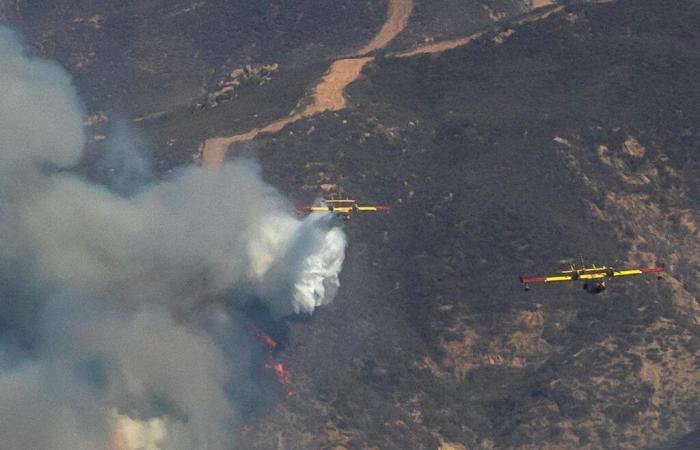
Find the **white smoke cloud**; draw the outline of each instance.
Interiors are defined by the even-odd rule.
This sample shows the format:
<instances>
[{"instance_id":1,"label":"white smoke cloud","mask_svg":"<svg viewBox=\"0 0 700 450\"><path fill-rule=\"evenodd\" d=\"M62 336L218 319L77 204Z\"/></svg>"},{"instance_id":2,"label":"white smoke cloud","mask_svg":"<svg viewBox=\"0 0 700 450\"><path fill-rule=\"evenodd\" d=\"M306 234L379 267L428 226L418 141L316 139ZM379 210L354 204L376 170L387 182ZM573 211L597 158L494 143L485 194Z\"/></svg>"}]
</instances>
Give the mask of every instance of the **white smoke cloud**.
<instances>
[{"instance_id":1,"label":"white smoke cloud","mask_svg":"<svg viewBox=\"0 0 700 450\"><path fill-rule=\"evenodd\" d=\"M32 160L36 159L59 166L71 165L80 158L84 140L81 123L83 114L81 105L68 75L58 65L51 62L27 56L15 33L8 28L0 27L0 84L2 91L0 98L0 122L2 129L0 136L0 166L4 169L10 168L20 160Z\"/></svg>"},{"instance_id":2,"label":"white smoke cloud","mask_svg":"<svg viewBox=\"0 0 700 450\"><path fill-rule=\"evenodd\" d=\"M130 180L128 172L113 189L96 185L67 170L80 159L84 143L82 107L68 75L58 65L28 56L14 33L0 26L0 203L0 358L0 436L2 448L13 449L227 449L236 443L232 428L240 413L225 389L242 371L236 370L250 351L219 303L257 295L275 314L310 313L336 296L346 243L344 233L323 214L301 221L292 215L288 203L262 179L256 164L242 160L215 170L187 167L166 182L148 184L130 192L121 180ZM107 160L123 169L138 168L138 180L145 180L143 162ZM116 145L121 158L136 158L127 140Z\"/></svg>"},{"instance_id":3,"label":"white smoke cloud","mask_svg":"<svg viewBox=\"0 0 700 450\"><path fill-rule=\"evenodd\" d=\"M330 226L333 218L330 214L312 216L293 230L293 238L287 241L281 257L277 258L266 273L265 280L259 290L261 297L279 300L271 305L273 312L281 315L300 312L311 313L317 307L332 301L340 285L338 277L344 258L345 239L342 230ZM292 303L279 301L290 292L292 293Z\"/></svg>"}]
</instances>

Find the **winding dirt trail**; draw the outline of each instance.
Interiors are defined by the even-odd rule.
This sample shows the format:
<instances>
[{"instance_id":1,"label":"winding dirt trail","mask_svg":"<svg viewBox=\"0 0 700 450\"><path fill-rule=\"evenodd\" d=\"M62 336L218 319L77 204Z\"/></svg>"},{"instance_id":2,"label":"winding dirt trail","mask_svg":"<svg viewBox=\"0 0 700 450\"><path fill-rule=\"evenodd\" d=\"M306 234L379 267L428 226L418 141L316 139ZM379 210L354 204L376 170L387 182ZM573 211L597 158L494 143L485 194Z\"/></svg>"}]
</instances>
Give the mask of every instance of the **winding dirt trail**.
<instances>
[{"instance_id":1,"label":"winding dirt trail","mask_svg":"<svg viewBox=\"0 0 700 450\"><path fill-rule=\"evenodd\" d=\"M246 132L228 137L221 137L209 138L200 146L202 165L206 167L217 167L222 163L229 147L235 143L253 140L260 134L279 132L287 125L295 122L305 117L309 117L325 111L337 111L345 108L347 103L344 93L346 87L358 78L365 64L372 60L372 56L362 58L336 60L312 91L312 102L300 112L294 112L288 116L273 122L261 128L255 128Z\"/></svg>"},{"instance_id":2,"label":"winding dirt trail","mask_svg":"<svg viewBox=\"0 0 700 450\"><path fill-rule=\"evenodd\" d=\"M438 54L450 49L466 45L491 30L476 33L462 38L451 40L437 42L422 46L396 54L395 56L401 58L411 57L424 54ZM509 23L512 25L520 25L545 19L554 14L564 10L564 6L560 6L537 13L529 15L518 20ZM553 5L552 0L543 0L539 1L535 0L532 4L533 9L537 9L541 7Z\"/></svg>"},{"instance_id":3,"label":"winding dirt trail","mask_svg":"<svg viewBox=\"0 0 700 450\"><path fill-rule=\"evenodd\" d=\"M469 44L473 40L481 36L484 32L479 32L463 38L438 42L419 47L399 53L395 56L402 58L410 57L422 54L434 54L443 52L447 50Z\"/></svg>"},{"instance_id":4,"label":"winding dirt trail","mask_svg":"<svg viewBox=\"0 0 700 450\"><path fill-rule=\"evenodd\" d=\"M365 65L374 59L366 54L384 47L396 37L406 26L413 9L413 0L389 0L387 18L381 29L368 44L363 47L356 53L357 57L336 60L312 90L311 103L298 112L293 112L287 117L280 119L260 128L255 128L244 133L226 137L217 137L206 139L200 146L201 164L206 167L217 167L222 163L229 147L233 144L252 140L261 134L278 132L287 125L303 118L312 116L325 111L337 111L345 108L347 104L344 92L347 86L357 79Z\"/></svg>"},{"instance_id":5,"label":"winding dirt trail","mask_svg":"<svg viewBox=\"0 0 700 450\"><path fill-rule=\"evenodd\" d=\"M383 48L397 36L401 32L405 29L414 7L413 0L389 0L387 19L377 35L366 45L357 52L358 55L365 55L369 53Z\"/></svg>"},{"instance_id":6,"label":"winding dirt trail","mask_svg":"<svg viewBox=\"0 0 700 450\"><path fill-rule=\"evenodd\" d=\"M405 29L413 9L413 0L389 0L387 19L380 30L371 41L357 52L355 57L339 59L332 64L318 83L312 89L311 102L300 111L294 111L288 116L260 128L255 128L243 133L227 137L217 137L206 139L200 146L201 164L206 167L217 167L222 163L229 147L233 144L252 140L261 134L280 132L285 126L303 118L308 117L327 111L337 111L346 108L345 88L358 78L367 63L374 60L374 56L365 56L369 53L383 48ZM492 30L487 30L461 38L433 43L398 53L393 56L403 58L426 54L438 54L450 49L466 45ZM529 15L512 22L511 25L519 25L544 19L563 10L563 5ZM532 0L531 6L533 10L553 5L553 0Z\"/></svg>"},{"instance_id":7,"label":"winding dirt trail","mask_svg":"<svg viewBox=\"0 0 700 450\"><path fill-rule=\"evenodd\" d=\"M344 93L345 88L357 79L365 65L373 59L372 57L362 57L364 58L346 59L338 60L333 63L318 85L313 89L313 103L308 106L303 110L302 115L307 116L313 115L328 110L334 111L344 109L347 103Z\"/></svg>"},{"instance_id":8,"label":"winding dirt trail","mask_svg":"<svg viewBox=\"0 0 700 450\"><path fill-rule=\"evenodd\" d=\"M531 6L533 9L540 8L546 6L548 6L554 4L554 0L531 0Z\"/></svg>"}]
</instances>

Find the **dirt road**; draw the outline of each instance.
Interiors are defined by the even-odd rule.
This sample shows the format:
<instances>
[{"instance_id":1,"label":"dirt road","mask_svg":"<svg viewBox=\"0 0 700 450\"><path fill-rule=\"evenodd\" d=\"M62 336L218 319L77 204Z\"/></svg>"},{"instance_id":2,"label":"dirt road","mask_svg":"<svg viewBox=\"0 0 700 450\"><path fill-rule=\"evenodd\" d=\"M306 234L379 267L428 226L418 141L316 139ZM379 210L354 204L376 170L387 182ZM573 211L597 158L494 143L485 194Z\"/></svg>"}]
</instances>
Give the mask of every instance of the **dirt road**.
<instances>
[{"instance_id":1,"label":"dirt road","mask_svg":"<svg viewBox=\"0 0 700 450\"><path fill-rule=\"evenodd\" d=\"M261 134L278 132L291 123L327 111L337 111L346 108L345 88L358 78L365 65L375 58L370 56L363 56L336 60L312 90L311 102L300 111L293 111L290 115L259 128L255 128L243 133L227 137L216 137L205 140L200 146L201 165L208 167L215 167L221 164L229 147L233 144L254 139ZM413 0L389 0L387 16L387 20L372 40L358 51L356 55L363 55L383 48L405 29L413 9ZM485 33L479 32L462 38L433 43L396 54L397 57L410 57L423 54L436 54L454 48L468 44ZM563 10L563 5L527 16L511 23L515 25L544 19ZM551 0L533 0L530 5L534 9L554 4Z\"/></svg>"},{"instance_id":2,"label":"dirt road","mask_svg":"<svg viewBox=\"0 0 700 450\"><path fill-rule=\"evenodd\" d=\"M226 137L217 137L206 139L200 146L201 165L208 167L216 167L222 163L228 149L232 144L252 140L261 134L278 132L287 125L303 118L308 117L327 111L337 111L345 108L347 103L344 93L347 86L358 78L364 66L375 58L366 56L336 60L312 90L311 103L304 107L301 112L293 112L287 117L280 119L260 128L255 128L244 133ZM389 0L387 19L380 30L371 41L357 52L358 56L383 48L401 32L406 27L413 8L413 0Z\"/></svg>"},{"instance_id":3,"label":"dirt road","mask_svg":"<svg viewBox=\"0 0 700 450\"><path fill-rule=\"evenodd\" d=\"M404 58L424 54L436 54L441 53L447 50L466 45L478 38L488 31L491 31L496 28L491 29L483 32L473 34L462 38L451 40L437 42L417 47L413 49L398 53L394 56ZM557 7L540 12L531 14L509 23L512 25L521 25L525 23L539 21L547 18L553 14L563 11L564 6ZM533 9L534 5L547 6L553 4L552 1L533 2ZM498 27L502 27L500 24Z\"/></svg>"},{"instance_id":4,"label":"dirt road","mask_svg":"<svg viewBox=\"0 0 700 450\"><path fill-rule=\"evenodd\" d=\"M358 78L365 64L374 59L370 57L345 59L335 61L312 91L312 102L300 112L293 113L286 117L271 123L261 128L255 128L244 133L226 137L220 137L207 139L200 148L202 164L207 167L216 167L223 161L227 150L233 143L248 141L253 139L262 133L274 133L279 131L289 124L325 111L337 111L345 108L347 103L344 93L346 87Z\"/></svg>"},{"instance_id":5,"label":"dirt road","mask_svg":"<svg viewBox=\"0 0 700 450\"><path fill-rule=\"evenodd\" d=\"M414 7L413 0L389 0L387 19L380 30L371 41L357 52L358 55L365 55L369 53L383 48L397 36L401 32L405 29Z\"/></svg>"}]
</instances>

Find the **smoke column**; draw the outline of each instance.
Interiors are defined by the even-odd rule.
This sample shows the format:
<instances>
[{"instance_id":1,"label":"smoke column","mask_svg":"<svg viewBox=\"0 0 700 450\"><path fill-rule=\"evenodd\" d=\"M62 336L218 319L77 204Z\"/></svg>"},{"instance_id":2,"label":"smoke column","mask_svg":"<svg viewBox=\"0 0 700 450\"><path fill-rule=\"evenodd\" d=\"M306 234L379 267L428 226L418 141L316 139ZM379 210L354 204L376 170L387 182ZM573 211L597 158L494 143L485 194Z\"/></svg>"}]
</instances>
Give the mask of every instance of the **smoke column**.
<instances>
[{"instance_id":1,"label":"smoke column","mask_svg":"<svg viewBox=\"0 0 700 450\"><path fill-rule=\"evenodd\" d=\"M252 350L220 302L234 303L244 298L259 297L274 314L310 313L336 296L346 243L344 233L324 214L298 221L284 199L262 180L258 166L242 160L212 171L189 166L165 182L145 184L144 165L125 138L112 147L123 158L109 163L132 171L101 185L92 184L70 169L80 160L84 143L82 107L69 76L56 64L29 56L15 33L0 26L0 206L0 446L5 450L160 449L229 449L236 446L233 427L240 413L225 389L239 377ZM136 180L138 190L122 180Z\"/></svg>"}]
</instances>

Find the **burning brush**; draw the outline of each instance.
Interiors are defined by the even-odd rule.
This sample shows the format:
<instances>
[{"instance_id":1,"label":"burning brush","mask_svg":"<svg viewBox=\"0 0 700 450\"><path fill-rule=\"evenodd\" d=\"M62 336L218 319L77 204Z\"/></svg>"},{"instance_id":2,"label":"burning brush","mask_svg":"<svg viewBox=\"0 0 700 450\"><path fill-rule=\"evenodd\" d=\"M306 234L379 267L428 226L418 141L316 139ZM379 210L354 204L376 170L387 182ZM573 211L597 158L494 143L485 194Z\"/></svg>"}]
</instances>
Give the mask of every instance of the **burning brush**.
<instances>
[{"instance_id":1,"label":"burning brush","mask_svg":"<svg viewBox=\"0 0 700 450\"><path fill-rule=\"evenodd\" d=\"M281 362L274 362L273 353L277 348L278 344L272 337L255 326L251 324L246 328L249 335L263 346L268 352L265 362L264 367L269 370L273 371L278 382L284 391L287 397L291 397L294 393L292 388L291 375Z\"/></svg>"}]
</instances>

